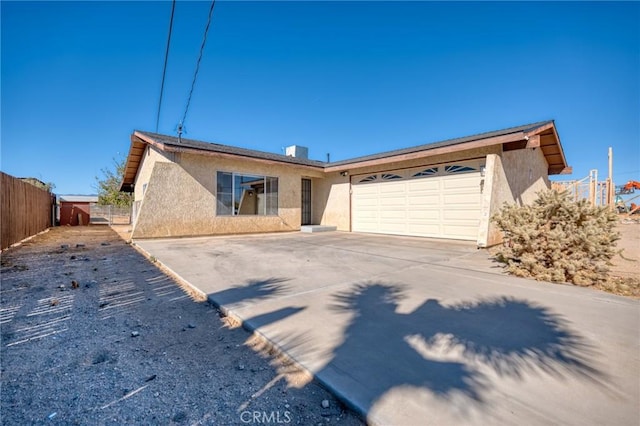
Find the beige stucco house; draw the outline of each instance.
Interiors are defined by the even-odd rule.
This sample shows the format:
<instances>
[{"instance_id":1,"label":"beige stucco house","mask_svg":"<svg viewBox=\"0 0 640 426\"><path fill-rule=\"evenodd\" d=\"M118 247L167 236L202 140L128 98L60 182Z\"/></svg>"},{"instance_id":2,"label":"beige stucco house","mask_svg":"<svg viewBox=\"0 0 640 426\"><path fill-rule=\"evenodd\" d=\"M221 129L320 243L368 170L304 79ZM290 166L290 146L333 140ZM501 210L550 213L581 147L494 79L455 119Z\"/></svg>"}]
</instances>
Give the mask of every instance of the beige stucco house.
<instances>
[{"instance_id":1,"label":"beige stucco house","mask_svg":"<svg viewBox=\"0 0 640 426\"><path fill-rule=\"evenodd\" d=\"M531 203L537 191L549 187L549 175L570 172L553 120L486 133L330 163L312 160L294 153L305 151L293 148L289 156L179 138L139 131L133 133L121 190L135 193L132 238L146 238L288 231L299 231L302 225L319 225L334 226L340 231L377 233L475 241L480 248L499 243L501 236L489 219L505 202Z\"/></svg>"}]
</instances>

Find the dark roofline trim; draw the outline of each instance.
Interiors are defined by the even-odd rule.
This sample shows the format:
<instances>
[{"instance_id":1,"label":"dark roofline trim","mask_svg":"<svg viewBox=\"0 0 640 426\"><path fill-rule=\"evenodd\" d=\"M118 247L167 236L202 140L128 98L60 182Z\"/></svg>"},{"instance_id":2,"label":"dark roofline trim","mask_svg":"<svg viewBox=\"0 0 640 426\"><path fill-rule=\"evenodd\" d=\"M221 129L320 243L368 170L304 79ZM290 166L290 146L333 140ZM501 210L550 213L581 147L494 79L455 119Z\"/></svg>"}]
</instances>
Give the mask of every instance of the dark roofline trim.
<instances>
[{"instance_id":1,"label":"dark roofline trim","mask_svg":"<svg viewBox=\"0 0 640 426\"><path fill-rule=\"evenodd\" d=\"M271 163L275 162L313 168L317 170L322 169L326 163L319 161L299 158L249 149L182 138L181 140L175 137L140 131L134 131L134 135L146 142L155 146L167 152L181 152L199 154L221 154L226 157L246 157L258 160L265 160Z\"/></svg>"},{"instance_id":2,"label":"dark roofline trim","mask_svg":"<svg viewBox=\"0 0 640 426\"><path fill-rule=\"evenodd\" d=\"M329 168L346 165L377 159L392 157L405 154L410 154L423 151L433 150L437 148L453 146L471 142L494 138L498 136L505 136L515 134L522 134L523 139L526 134L531 133L542 127L549 125L553 125L553 119L539 122L523 125L495 131L485 132L467 136L439 141L416 146L367 155L339 161L326 164Z\"/></svg>"},{"instance_id":3,"label":"dark roofline trim","mask_svg":"<svg viewBox=\"0 0 640 426\"><path fill-rule=\"evenodd\" d=\"M132 148L136 137L139 142L146 143L166 152L181 152L202 155L208 155L232 158L242 157L272 164L277 163L327 172L335 172L357 167L364 167L378 164L383 160L389 162L401 161L432 156L453 151L453 147L457 147L461 150L471 149L527 139L531 136L552 128L566 171L571 169L567 166L566 159L555 126L554 120L548 120L519 126L436 142L328 163L319 161L285 156L284 155L182 138L136 130L132 135ZM135 175L132 182L127 182L133 178L123 179L121 190L133 190ZM139 159L136 165L127 161L126 167L135 168L137 174L140 163Z\"/></svg>"}]
</instances>

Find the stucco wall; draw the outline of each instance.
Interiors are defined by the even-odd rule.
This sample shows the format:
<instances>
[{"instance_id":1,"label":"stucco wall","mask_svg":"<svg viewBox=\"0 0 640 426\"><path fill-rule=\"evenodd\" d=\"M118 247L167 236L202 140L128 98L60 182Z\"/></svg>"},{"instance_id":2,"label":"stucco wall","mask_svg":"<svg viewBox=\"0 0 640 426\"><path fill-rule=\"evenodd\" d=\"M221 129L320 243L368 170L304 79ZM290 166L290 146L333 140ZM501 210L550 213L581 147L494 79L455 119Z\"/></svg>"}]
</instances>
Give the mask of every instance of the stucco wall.
<instances>
[{"instance_id":1,"label":"stucco wall","mask_svg":"<svg viewBox=\"0 0 640 426\"><path fill-rule=\"evenodd\" d=\"M341 231L350 231L350 189L349 176L341 176L338 172L325 175L325 179L319 179L314 181L315 185L312 189L313 213L314 222L322 225L335 226Z\"/></svg>"},{"instance_id":2,"label":"stucco wall","mask_svg":"<svg viewBox=\"0 0 640 426\"><path fill-rule=\"evenodd\" d=\"M155 162L149 178L147 188L140 206L132 237L143 238L225 234L290 231L300 229L301 182L302 176L321 177L323 173L288 165L269 164L252 161L189 154L173 154L175 163ZM278 216L217 216L215 199L217 171L231 172L278 177Z\"/></svg>"},{"instance_id":3,"label":"stucco wall","mask_svg":"<svg viewBox=\"0 0 640 426\"><path fill-rule=\"evenodd\" d=\"M549 188L550 184L548 177L548 165L541 149L523 149L504 152L499 155L493 154L487 155L486 168L486 173L483 196L483 207L478 244L483 247L498 244L502 241L502 234L491 221L491 217L498 212L505 202L523 205L532 203L537 197L537 192Z\"/></svg>"},{"instance_id":4,"label":"stucco wall","mask_svg":"<svg viewBox=\"0 0 640 426\"><path fill-rule=\"evenodd\" d=\"M166 154L147 144L135 181L134 190L134 201L141 201L143 198L143 190L144 184L148 184L154 164L158 161L164 162L168 162L170 161Z\"/></svg>"},{"instance_id":5,"label":"stucco wall","mask_svg":"<svg viewBox=\"0 0 640 426\"><path fill-rule=\"evenodd\" d=\"M372 166L361 168L353 168L348 171L351 176L363 174L387 171L391 171L395 169L402 169L434 165L444 163L482 158L489 154L501 152L500 146L494 146L486 147L462 151L425 158L405 161L394 162L378 166Z\"/></svg>"}]
</instances>

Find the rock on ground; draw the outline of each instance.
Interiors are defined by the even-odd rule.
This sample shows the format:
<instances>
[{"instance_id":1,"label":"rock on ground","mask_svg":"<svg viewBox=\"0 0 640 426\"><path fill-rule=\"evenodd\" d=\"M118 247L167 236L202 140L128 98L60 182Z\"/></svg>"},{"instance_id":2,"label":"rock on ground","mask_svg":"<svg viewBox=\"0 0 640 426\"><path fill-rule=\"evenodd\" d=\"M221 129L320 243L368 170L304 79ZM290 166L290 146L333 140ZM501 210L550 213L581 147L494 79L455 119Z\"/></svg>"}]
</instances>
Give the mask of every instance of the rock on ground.
<instances>
[{"instance_id":1,"label":"rock on ground","mask_svg":"<svg viewBox=\"0 0 640 426\"><path fill-rule=\"evenodd\" d=\"M0 308L2 364L0 409L3 424L38 424L46 422L57 424L249 424L262 423L362 425L361 419L346 409L328 392L283 359L274 359L254 337L224 318L208 303L194 300L171 279L105 226L55 228L19 246L2 253ZM334 410L323 409L325 399Z\"/></svg>"}]
</instances>

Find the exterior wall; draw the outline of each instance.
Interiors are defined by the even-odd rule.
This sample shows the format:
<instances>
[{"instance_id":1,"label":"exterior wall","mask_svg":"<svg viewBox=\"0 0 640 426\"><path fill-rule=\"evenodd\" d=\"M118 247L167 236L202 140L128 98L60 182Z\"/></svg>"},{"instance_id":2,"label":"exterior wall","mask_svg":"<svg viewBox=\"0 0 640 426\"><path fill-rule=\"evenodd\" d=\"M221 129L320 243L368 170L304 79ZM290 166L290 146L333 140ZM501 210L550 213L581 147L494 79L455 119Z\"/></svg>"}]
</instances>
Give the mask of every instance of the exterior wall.
<instances>
[{"instance_id":1,"label":"exterior wall","mask_svg":"<svg viewBox=\"0 0 640 426\"><path fill-rule=\"evenodd\" d=\"M140 206L132 237L143 238L270 232L299 230L301 219L301 180L303 176L322 177L322 171L315 172L311 170L289 165L269 164L240 159L233 159L183 153L174 156L174 162L155 161L147 180L148 184ZM231 172L278 177L278 216L216 216L216 175L218 171ZM141 172L136 183L136 192L142 185L142 181L147 175Z\"/></svg>"},{"instance_id":2,"label":"exterior wall","mask_svg":"<svg viewBox=\"0 0 640 426\"><path fill-rule=\"evenodd\" d=\"M338 172L327 174L325 179L315 181L312 191L313 210L312 215L314 222L322 225L335 226L341 231L350 231L350 191L351 189L349 176L342 176Z\"/></svg>"},{"instance_id":3,"label":"exterior wall","mask_svg":"<svg viewBox=\"0 0 640 426\"><path fill-rule=\"evenodd\" d=\"M516 203L520 205L531 204L536 198L539 191L550 188L550 182L548 178L548 165L541 149L523 149L504 152L500 155L492 154L487 156L486 167L486 175L483 194L483 208L479 233L478 245L482 247L495 245L502 242L502 235L495 225L491 221L491 217L498 212L504 203Z\"/></svg>"},{"instance_id":4,"label":"exterior wall","mask_svg":"<svg viewBox=\"0 0 640 426\"><path fill-rule=\"evenodd\" d=\"M60 208L60 226L68 226L89 225L90 221L90 204L87 202L70 202L62 201Z\"/></svg>"},{"instance_id":5,"label":"exterior wall","mask_svg":"<svg viewBox=\"0 0 640 426\"><path fill-rule=\"evenodd\" d=\"M361 168L354 168L349 170L349 176L402 169L434 165L444 163L482 158L489 154L500 152L500 146L491 146L487 147L462 151L425 158L405 161L392 162L378 166L373 166Z\"/></svg>"},{"instance_id":6,"label":"exterior wall","mask_svg":"<svg viewBox=\"0 0 640 426\"><path fill-rule=\"evenodd\" d=\"M172 161L168 157L168 153L164 153L149 145L147 145L143 158L139 167L138 175L136 177L134 188L134 201L142 201L144 194L144 185L149 183L154 164L159 161L164 162L168 162Z\"/></svg>"}]
</instances>

